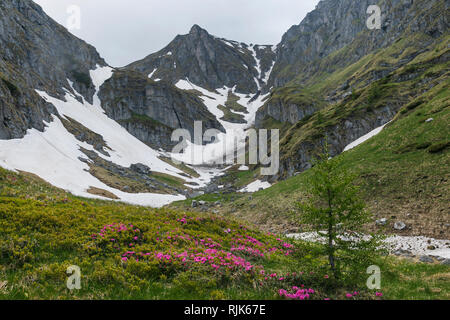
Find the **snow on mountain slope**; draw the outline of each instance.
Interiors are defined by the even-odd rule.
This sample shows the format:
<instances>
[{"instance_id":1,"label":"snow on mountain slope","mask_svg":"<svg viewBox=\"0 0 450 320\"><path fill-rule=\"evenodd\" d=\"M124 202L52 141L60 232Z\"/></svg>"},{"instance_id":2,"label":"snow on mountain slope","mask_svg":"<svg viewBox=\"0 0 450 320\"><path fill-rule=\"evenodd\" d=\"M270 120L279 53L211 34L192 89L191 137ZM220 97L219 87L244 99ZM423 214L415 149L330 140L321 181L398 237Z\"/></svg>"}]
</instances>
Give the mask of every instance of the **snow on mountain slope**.
<instances>
[{"instance_id":1,"label":"snow on mountain slope","mask_svg":"<svg viewBox=\"0 0 450 320\"><path fill-rule=\"evenodd\" d=\"M209 91L192 83L188 80L180 80L175 84L179 89L186 90L196 90L202 93L200 97L210 112L217 117L218 121L222 124L227 133L218 133L217 137L219 141L205 145L198 145L188 142L188 146L183 154L170 154L177 160L186 163L195 165L210 164L216 163L221 164L220 159L224 158L229 153L245 147L245 130L254 125L256 111L262 106L267 95L260 95L252 102L252 95L236 93L233 88L224 87L216 89L216 92ZM224 106L228 98L228 91L232 91L234 95L239 97L238 103L245 107L248 113L234 112L244 117L245 123L233 123L220 119L224 116L224 112L217 107L220 105ZM232 156L228 160L234 160Z\"/></svg>"},{"instance_id":2,"label":"snow on mountain slope","mask_svg":"<svg viewBox=\"0 0 450 320\"><path fill-rule=\"evenodd\" d=\"M388 123L385 124L377 128L365 135L354 141L345 147L344 152L352 149L363 143L371 138L376 135L380 133Z\"/></svg>"},{"instance_id":3,"label":"snow on mountain slope","mask_svg":"<svg viewBox=\"0 0 450 320\"><path fill-rule=\"evenodd\" d=\"M124 167L128 167L132 164L141 163L147 165L153 171L168 174L186 180L179 169L172 167L157 157L161 154L146 145L130 134L116 122L106 116L96 94L92 105L86 102L80 103L75 96L67 91L64 101L52 97L41 91L37 91L42 98L54 105L61 117L70 117L92 131L101 135L109 148L110 157L97 152L92 145L80 141L70 134L57 116L53 116L53 121L47 124L44 133L34 129L28 130L27 134L23 139L7 140L0 140L0 166L8 169L24 171L33 173L55 186L69 191L76 195L94 198L102 198L86 192L90 187L94 187L109 191L125 202L155 207L159 207L176 200L183 200L184 196L165 195L159 194L131 194L109 187L87 172L90 167L79 158L87 159L86 155L80 151L80 147L95 152L104 159ZM99 67L90 73L97 92L102 83L111 76L112 69L108 67ZM187 179L187 182L203 182L196 179Z\"/></svg>"},{"instance_id":4,"label":"snow on mountain slope","mask_svg":"<svg viewBox=\"0 0 450 320\"><path fill-rule=\"evenodd\" d=\"M264 182L260 180L256 180L245 187L243 189L239 190L239 192L244 193L251 193L259 191L261 189L266 189L271 187L271 184L268 182Z\"/></svg>"}]
</instances>

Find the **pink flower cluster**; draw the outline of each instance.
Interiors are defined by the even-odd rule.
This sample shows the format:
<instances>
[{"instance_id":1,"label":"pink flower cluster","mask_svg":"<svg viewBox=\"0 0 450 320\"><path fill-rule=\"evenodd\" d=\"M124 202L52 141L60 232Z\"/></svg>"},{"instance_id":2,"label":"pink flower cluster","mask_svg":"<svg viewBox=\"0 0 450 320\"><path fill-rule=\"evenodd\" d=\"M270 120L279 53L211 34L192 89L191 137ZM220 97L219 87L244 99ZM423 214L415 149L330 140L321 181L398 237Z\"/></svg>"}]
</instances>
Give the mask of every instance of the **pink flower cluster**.
<instances>
[{"instance_id":1,"label":"pink flower cluster","mask_svg":"<svg viewBox=\"0 0 450 320\"><path fill-rule=\"evenodd\" d=\"M292 289L291 293L284 289L279 289L279 294L281 297L285 297L289 299L302 300L308 300L315 292L315 290L310 288L311 289L301 289L295 286Z\"/></svg>"},{"instance_id":2,"label":"pink flower cluster","mask_svg":"<svg viewBox=\"0 0 450 320\"><path fill-rule=\"evenodd\" d=\"M127 251L122 256L122 261L125 262L133 258L137 261L141 261L146 258L149 259L155 259L165 263L173 263L178 261L187 266L192 263L197 263L212 266L210 267L216 270L222 269L242 269L246 271L250 271L254 269L262 269L262 266L255 266L241 257L236 256L229 252L215 249L205 249L202 251L196 250L192 250L192 252L185 251L181 253L173 253L171 252L167 253L159 252L137 253L133 251Z\"/></svg>"},{"instance_id":3,"label":"pink flower cluster","mask_svg":"<svg viewBox=\"0 0 450 320\"><path fill-rule=\"evenodd\" d=\"M360 294L359 293L359 292L356 291L352 293L347 293L346 296L348 298L352 298Z\"/></svg>"}]
</instances>

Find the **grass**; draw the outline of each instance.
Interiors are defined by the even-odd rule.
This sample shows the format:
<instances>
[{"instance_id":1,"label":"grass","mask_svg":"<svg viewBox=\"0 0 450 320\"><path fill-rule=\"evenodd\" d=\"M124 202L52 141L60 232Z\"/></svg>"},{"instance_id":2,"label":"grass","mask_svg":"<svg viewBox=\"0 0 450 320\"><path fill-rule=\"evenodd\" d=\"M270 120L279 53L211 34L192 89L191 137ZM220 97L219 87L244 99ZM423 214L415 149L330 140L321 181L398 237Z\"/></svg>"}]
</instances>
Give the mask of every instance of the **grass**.
<instances>
[{"instance_id":1,"label":"grass","mask_svg":"<svg viewBox=\"0 0 450 320\"><path fill-rule=\"evenodd\" d=\"M185 213L177 210L163 209L158 210L112 202L79 198L53 187L34 176L24 173L18 174L0 169L0 266L0 299L198 299L202 300L229 299L281 299L278 290L301 284L314 289L313 299L345 299L345 292L361 291L355 299L375 299L374 292L363 288L364 284L333 286L324 279L325 269L324 257L314 255L317 245L300 242L295 242L242 225L238 220L199 213ZM448 299L448 267L421 265L392 258L384 258L379 261L388 272L382 285L385 298L420 299L433 298ZM175 257L177 253L192 252L203 254L215 249L235 255L237 260L247 262L253 267L248 271L239 264L228 270L223 266L217 271L208 263L196 263L190 260L184 263L179 259L173 258L169 261L147 258L138 253L161 253ZM81 268L81 289L72 291L66 288L67 266L76 265ZM125 231L117 232L121 223L129 228ZM250 251L231 250L240 245ZM212 262L220 263L216 256ZM136 252L124 256L127 251ZM297 275L301 271L306 273L301 276Z\"/></svg>"},{"instance_id":2,"label":"grass","mask_svg":"<svg viewBox=\"0 0 450 320\"><path fill-rule=\"evenodd\" d=\"M448 81L443 81L421 97L416 99L422 103L414 102L404 106L393 121L377 136L351 150L340 155L343 159L343 165L358 176L357 182L361 187L361 195L366 201L370 209L378 219L384 217L392 223L398 220L404 221L410 228L402 234L421 235L442 238L449 233L444 224L449 223L448 209L449 197L449 175L448 168L450 164L449 147L449 124L450 118ZM286 216L296 208L295 203L307 196L306 191L306 182L310 171L306 171L286 180L278 182L270 188L253 194L253 200L249 201L246 196L239 198L233 202L225 203L221 211L225 215L235 215L251 223L255 223L266 230L282 232L299 230ZM386 232L393 233L393 229L389 228ZM430 118L434 119L430 122L425 121ZM240 208L235 214L235 208Z\"/></svg>"}]
</instances>

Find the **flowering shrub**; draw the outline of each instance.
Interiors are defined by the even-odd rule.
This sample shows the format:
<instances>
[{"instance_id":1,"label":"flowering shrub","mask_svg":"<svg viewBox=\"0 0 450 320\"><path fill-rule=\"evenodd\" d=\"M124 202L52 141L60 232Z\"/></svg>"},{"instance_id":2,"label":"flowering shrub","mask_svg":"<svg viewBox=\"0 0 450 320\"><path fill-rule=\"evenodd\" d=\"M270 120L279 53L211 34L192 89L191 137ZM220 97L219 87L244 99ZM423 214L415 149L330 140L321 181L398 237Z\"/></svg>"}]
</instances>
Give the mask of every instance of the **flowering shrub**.
<instances>
[{"instance_id":1,"label":"flowering shrub","mask_svg":"<svg viewBox=\"0 0 450 320\"><path fill-rule=\"evenodd\" d=\"M127 247L131 249L143 243L144 239L141 230L132 224L112 223L103 227L99 233L90 235L96 242L97 246L106 252L117 251L124 247Z\"/></svg>"},{"instance_id":2,"label":"flowering shrub","mask_svg":"<svg viewBox=\"0 0 450 320\"><path fill-rule=\"evenodd\" d=\"M311 298L311 296L315 293L315 289L302 289L295 286L293 286L291 292L286 291L288 290L281 289L279 290L279 294L281 297L285 297L289 299L303 300L307 300Z\"/></svg>"},{"instance_id":3,"label":"flowering shrub","mask_svg":"<svg viewBox=\"0 0 450 320\"><path fill-rule=\"evenodd\" d=\"M325 274L309 275L310 269L304 268L309 245L295 245L277 235L250 229L240 224L215 215L183 213L166 209L151 209L103 201L80 199L46 185L27 183L23 177L11 175L3 178L0 168L0 182L13 191L8 190L0 196L0 281L7 274L16 289L6 297L35 299L42 298L70 298L77 297L89 299L117 298L200 299L250 298L259 299L319 299L336 297ZM73 265L80 266L82 278L82 290L74 292L66 289L67 267ZM370 298L381 299L381 294L371 293ZM297 270L308 270L303 274ZM339 296L345 299L345 292Z\"/></svg>"}]
</instances>

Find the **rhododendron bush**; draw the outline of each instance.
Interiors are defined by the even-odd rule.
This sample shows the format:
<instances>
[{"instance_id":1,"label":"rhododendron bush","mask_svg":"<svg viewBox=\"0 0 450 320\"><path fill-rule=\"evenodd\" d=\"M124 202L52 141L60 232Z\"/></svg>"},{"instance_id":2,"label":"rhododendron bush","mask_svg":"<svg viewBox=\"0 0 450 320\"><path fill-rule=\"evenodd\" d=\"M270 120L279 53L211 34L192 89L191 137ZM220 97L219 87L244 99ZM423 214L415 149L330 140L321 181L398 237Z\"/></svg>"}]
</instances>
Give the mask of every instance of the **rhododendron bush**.
<instances>
[{"instance_id":1,"label":"rhododendron bush","mask_svg":"<svg viewBox=\"0 0 450 320\"><path fill-rule=\"evenodd\" d=\"M2 229L0 237L0 277L14 280L15 286L7 286L7 294L12 297L37 299L44 297L63 299L77 297L89 299L115 298L178 299L276 299L303 300L337 298L345 299L346 292L353 292L355 288L336 288L320 267L327 261L319 258L311 259L311 244L294 242L281 236L250 228L238 222L209 214L187 214L166 209L153 209L68 197L43 198L41 199L22 199L0 198L0 222ZM70 291L66 286L68 266L80 267L81 277L81 290ZM351 299L382 298L374 293L363 293Z\"/></svg>"}]
</instances>

